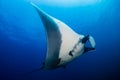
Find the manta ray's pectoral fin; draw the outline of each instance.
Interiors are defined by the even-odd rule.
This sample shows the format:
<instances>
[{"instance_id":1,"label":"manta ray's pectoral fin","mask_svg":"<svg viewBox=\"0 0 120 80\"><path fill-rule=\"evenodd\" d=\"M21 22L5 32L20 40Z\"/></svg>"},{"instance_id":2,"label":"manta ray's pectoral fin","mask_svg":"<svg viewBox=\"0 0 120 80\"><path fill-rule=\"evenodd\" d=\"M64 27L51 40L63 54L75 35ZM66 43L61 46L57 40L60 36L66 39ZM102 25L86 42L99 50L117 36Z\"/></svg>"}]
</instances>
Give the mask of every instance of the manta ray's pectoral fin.
<instances>
[{"instance_id":1,"label":"manta ray's pectoral fin","mask_svg":"<svg viewBox=\"0 0 120 80\"><path fill-rule=\"evenodd\" d=\"M74 51L70 51L69 54L69 55L73 57L73 53L72 52Z\"/></svg>"},{"instance_id":2,"label":"manta ray's pectoral fin","mask_svg":"<svg viewBox=\"0 0 120 80\"><path fill-rule=\"evenodd\" d=\"M85 36L82 40L82 43L86 43L89 39L89 35Z\"/></svg>"},{"instance_id":3,"label":"manta ray's pectoral fin","mask_svg":"<svg viewBox=\"0 0 120 80\"><path fill-rule=\"evenodd\" d=\"M95 48L89 47L85 47L84 53L89 52L87 51L95 50Z\"/></svg>"}]
</instances>

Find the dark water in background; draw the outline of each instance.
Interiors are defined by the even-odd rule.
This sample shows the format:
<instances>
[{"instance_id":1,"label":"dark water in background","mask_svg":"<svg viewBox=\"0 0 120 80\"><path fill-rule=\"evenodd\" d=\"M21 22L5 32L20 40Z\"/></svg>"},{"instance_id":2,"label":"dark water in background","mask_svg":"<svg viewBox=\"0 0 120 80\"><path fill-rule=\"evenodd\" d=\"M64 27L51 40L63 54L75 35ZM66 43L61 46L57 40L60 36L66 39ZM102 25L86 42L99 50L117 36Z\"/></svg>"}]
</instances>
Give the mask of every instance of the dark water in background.
<instances>
[{"instance_id":1,"label":"dark water in background","mask_svg":"<svg viewBox=\"0 0 120 80\"><path fill-rule=\"evenodd\" d=\"M89 52L80 57L76 60L69 64L68 65L66 70L62 69L58 69L50 71L40 71L29 74L25 76L22 74L24 74L33 70L36 69L40 68L45 57L46 53L46 42L45 31L40 18L35 10L27 1L23 0L0 0L0 80L120 80L120 26L120 13L119 0L103 0L103 2L94 4L93 5L75 6L71 7L59 6L44 5L44 4L37 3L44 11L68 24L71 28L77 32L77 33L86 35L89 34L93 36L95 38L96 42L96 51L92 52Z\"/></svg>"}]
</instances>

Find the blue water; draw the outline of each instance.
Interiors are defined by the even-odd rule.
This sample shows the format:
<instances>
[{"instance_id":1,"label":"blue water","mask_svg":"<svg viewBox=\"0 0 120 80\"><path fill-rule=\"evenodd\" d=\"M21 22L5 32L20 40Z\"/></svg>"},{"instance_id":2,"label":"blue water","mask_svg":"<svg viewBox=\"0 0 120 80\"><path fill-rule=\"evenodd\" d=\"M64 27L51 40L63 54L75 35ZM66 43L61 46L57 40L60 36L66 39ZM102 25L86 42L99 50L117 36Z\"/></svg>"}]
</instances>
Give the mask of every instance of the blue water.
<instances>
[{"instance_id":1,"label":"blue water","mask_svg":"<svg viewBox=\"0 0 120 80\"><path fill-rule=\"evenodd\" d=\"M75 5L70 6L56 5L45 4L41 3L43 1L37 0L30 0L35 3L43 10L49 14L61 20L67 24L75 31L80 34L84 34L85 35L89 34L93 36L95 38L96 44L96 50L92 52L89 52L85 54L69 64L68 64L66 69L58 69L47 71L45 71L41 70L30 74L24 75L25 74L35 69L37 69L41 67L46 55L46 37L44 27L39 16L33 7L29 4L29 0L0 0L0 80L120 80L120 13L119 0L101 0L101 2L92 4L80 5L75 6Z\"/></svg>"}]
</instances>

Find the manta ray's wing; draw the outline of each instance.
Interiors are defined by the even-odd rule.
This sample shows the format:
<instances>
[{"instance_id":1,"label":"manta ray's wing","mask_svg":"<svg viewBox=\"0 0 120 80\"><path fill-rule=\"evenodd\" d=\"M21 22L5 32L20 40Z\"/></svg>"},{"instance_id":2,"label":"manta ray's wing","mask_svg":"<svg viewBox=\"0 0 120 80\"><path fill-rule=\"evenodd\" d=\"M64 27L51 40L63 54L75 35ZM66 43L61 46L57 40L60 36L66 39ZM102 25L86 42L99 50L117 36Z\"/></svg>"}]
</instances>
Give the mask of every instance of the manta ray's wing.
<instances>
[{"instance_id":1,"label":"manta ray's wing","mask_svg":"<svg viewBox=\"0 0 120 80\"><path fill-rule=\"evenodd\" d=\"M45 63L43 67L46 69L48 69L52 67L53 69L60 61L60 59L59 58L63 56L66 56L67 58L66 54L69 55L66 53L70 53L68 52L73 49L74 45L77 44L78 40L79 42L80 37L81 36L74 32L74 31L61 21L49 15L44 12L34 4L32 2L32 4L35 8L40 16L42 21L43 21L44 26L46 31L47 39L47 53ZM83 37L82 34L81 37Z\"/></svg>"}]
</instances>

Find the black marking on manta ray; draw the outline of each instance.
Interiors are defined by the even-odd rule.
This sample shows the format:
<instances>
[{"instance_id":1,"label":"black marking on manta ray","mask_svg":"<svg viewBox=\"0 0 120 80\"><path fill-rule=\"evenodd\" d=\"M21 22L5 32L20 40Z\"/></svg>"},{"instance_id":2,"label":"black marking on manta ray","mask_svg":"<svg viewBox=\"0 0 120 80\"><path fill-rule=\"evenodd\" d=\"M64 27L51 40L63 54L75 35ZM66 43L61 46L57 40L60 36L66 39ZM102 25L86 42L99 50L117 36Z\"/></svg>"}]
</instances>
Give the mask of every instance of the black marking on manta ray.
<instances>
[{"instance_id":1,"label":"black marking on manta ray","mask_svg":"<svg viewBox=\"0 0 120 80\"><path fill-rule=\"evenodd\" d=\"M73 54L71 50L69 53L69 55L73 57Z\"/></svg>"},{"instance_id":2,"label":"black marking on manta ray","mask_svg":"<svg viewBox=\"0 0 120 80\"><path fill-rule=\"evenodd\" d=\"M59 58L57 62L57 64L60 64L61 60L61 58Z\"/></svg>"}]
</instances>

